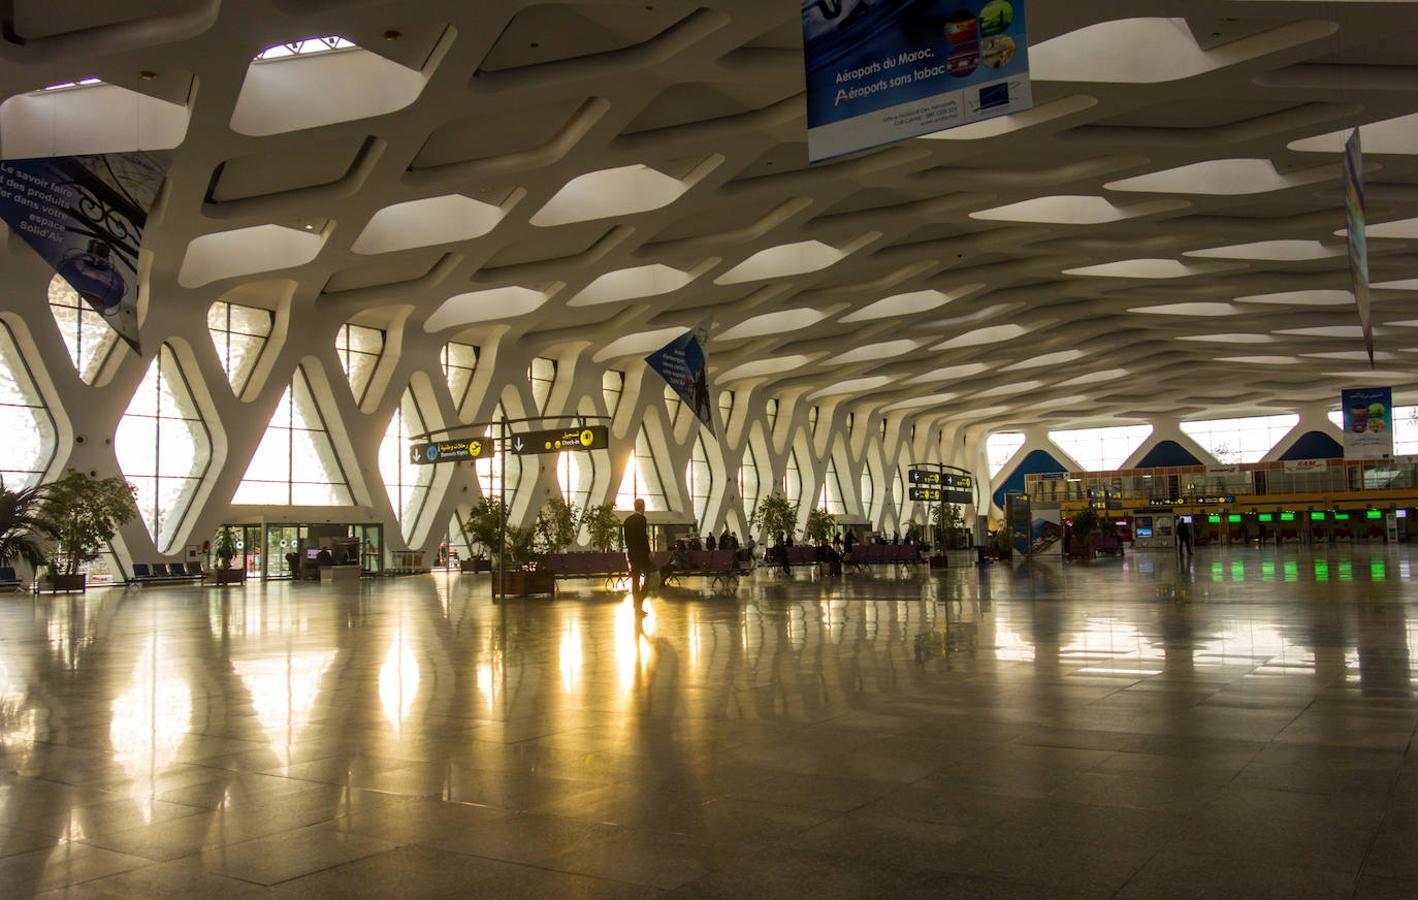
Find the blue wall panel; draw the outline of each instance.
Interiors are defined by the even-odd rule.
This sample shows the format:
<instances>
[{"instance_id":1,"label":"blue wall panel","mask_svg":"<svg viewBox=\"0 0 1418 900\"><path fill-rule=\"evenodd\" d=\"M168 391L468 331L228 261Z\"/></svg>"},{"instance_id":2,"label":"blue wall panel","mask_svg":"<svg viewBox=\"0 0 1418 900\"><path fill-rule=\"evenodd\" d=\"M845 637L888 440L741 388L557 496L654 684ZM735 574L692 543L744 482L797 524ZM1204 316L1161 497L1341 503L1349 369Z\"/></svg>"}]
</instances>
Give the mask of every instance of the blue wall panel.
<instances>
[{"instance_id":1,"label":"blue wall panel","mask_svg":"<svg viewBox=\"0 0 1418 900\"><path fill-rule=\"evenodd\" d=\"M996 506L1003 508L1006 492L1023 492L1025 488L1025 476L1032 474L1067 472L1069 469L1044 450L1034 450L1028 454L1013 471L1009 477L994 494L993 499Z\"/></svg>"}]
</instances>

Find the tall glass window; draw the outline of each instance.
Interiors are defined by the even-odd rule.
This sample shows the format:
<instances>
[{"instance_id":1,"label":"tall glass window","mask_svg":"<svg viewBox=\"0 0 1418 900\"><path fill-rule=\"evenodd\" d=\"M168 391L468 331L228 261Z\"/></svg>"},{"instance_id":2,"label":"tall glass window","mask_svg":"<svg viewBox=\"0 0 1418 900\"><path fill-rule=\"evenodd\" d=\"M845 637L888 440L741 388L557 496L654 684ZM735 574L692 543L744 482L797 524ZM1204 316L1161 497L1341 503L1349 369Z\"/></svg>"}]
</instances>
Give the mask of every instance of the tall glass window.
<instances>
[{"instance_id":1,"label":"tall glass window","mask_svg":"<svg viewBox=\"0 0 1418 900\"><path fill-rule=\"evenodd\" d=\"M759 469L756 456L751 443L746 447L738 475L738 486L744 509L747 515L751 519L755 513L760 499L761 487Z\"/></svg>"},{"instance_id":2,"label":"tall glass window","mask_svg":"<svg viewBox=\"0 0 1418 900\"><path fill-rule=\"evenodd\" d=\"M404 537L410 539L427 500L434 469L432 465L415 465L410 462L408 449L414 436L428 432L426 421L416 397L411 389L406 389L400 404L395 410L380 446L379 459L380 470L391 505L398 516Z\"/></svg>"},{"instance_id":3,"label":"tall glass window","mask_svg":"<svg viewBox=\"0 0 1418 900\"><path fill-rule=\"evenodd\" d=\"M820 408L815 405L810 407L808 417L810 433L815 436L820 416Z\"/></svg>"},{"instance_id":4,"label":"tall glass window","mask_svg":"<svg viewBox=\"0 0 1418 900\"><path fill-rule=\"evenodd\" d=\"M693 445L692 455L686 469L686 484L696 522L701 532L709 526L706 521L713 481L712 473L707 454L707 450L701 433L696 439Z\"/></svg>"},{"instance_id":5,"label":"tall glass window","mask_svg":"<svg viewBox=\"0 0 1418 900\"><path fill-rule=\"evenodd\" d=\"M54 421L35 385L31 374L8 326L0 321L0 430L6 437L0 444L0 475L6 488L13 490L38 483L53 460L57 449L57 434Z\"/></svg>"},{"instance_id":6,"label":"tall glass window","mask_svg":"<svg viewBox=\"0 0 1418 900\"><path fill-rule=\"evenodd\" d=\"M766 406L766 415L769 425L769 429L770 437L776 429L779 411L779 401L776 399L768 399Z\"/></svg>"},{"instance_id":7,"label":"tall glass window","mask_svg":"<svg viewBox=\"0 0 1418 900\"><path fill-rule=\"evenodd\" d=\"M233 499L232 503L257 505L342 506L353 503L347 480L303 368L298 367L287 390L278 404L261 442Z\"/></svg>"},{"instance_id":8,"label":"tall glass window","mask_svg":"<svg viewBox=\"0 0 1418 900\"><path fill-rule=\"evenodd\" d=\"M490 456L478 459L474 464L483 496L492 499L497 499L502 488L502 455L494 451ZM507 456L507 471L506 500L509 506L513 503L520 486L523 472L521 458L509 452ZM500 425L490 424L485 434L490 438L497 438L500 433ZM505 407L500 402L494 410L493 419L499 422L505 414Z\"/></svg>"},{"instance_id":9,"label":"tall glass window","mask_svg":"<svg viewBox=\"0 0 1418 900\"><path fill-rule=\"evenodd\" d=\"M1136 451L1153 431L1153 425L1134 425L1099 428L1053 431L1049 432L1049 439L1088 471L1107 471L1119 469L1130 455Z\"/></svg>"},{"instance_id":10,"label":"tall glass window","mask_svg":"<svg viewBox=\"0 0 1418 900\"><path fill-rule=\"evenodd\" d=\"M565 451L559 454L557 462L557 477L562 496L568 502L584 509L589 505L595 477L595 462L593 453Z\"/></svg>"},{"instance_id":11,"label":"tall glass window","mask_svg":"<svg viewBox=\"0 0 1418 900\"><path fill-rule=\"evenodd\" d=\"M137 488L137 507L158 549L167 552L210 461L211 439L173 351L164 343L116 428L114 444L117 460L125 477Z\"/></svg>"},{"instance_id":12,"label":"tall glass window","mask_svg":"<svg viewBox=\"0 0 1418 900\"><path fill-rule=\"evenodd\" d=\"M608 415L612 417L616 415L624 388L625 373L615 370L608 370L603 373L602 380L602 388Z\"/></svg>"},{"instance_id":13,"label":"tall glass window","mask_svg":"<svg viewBox=\"0 0 1418 900\"><path fill-rule=\"evenodd\" d=\"M905 511L908 495L900 465L898 465L895 472L893 482L893 497L895 504L898 524L903 522L905 518Z\"/></svg>"},{"instance_id":14,"label":"tall glass window","mask_svg":"<svg viewBox=\"0 0 1418 900\"><path fill-rule=\"evenodd\" d=\"M992 478L998 475L1015 455L1026 444L1026 437L1023 433L1001 432L989 435L986 442L986 450L990 474Z\"/></svg>"},{"instance_id":15,"label":"tall glass window","mask_svg":"<svg viewBox=\"0 0 1418 900\"><path fill-rule=\"evenodd\" d=\"M61 276L56 275L49 284L48 297L50 307L74 366L85 383L92 384L117 339L117 335L104 320L101 314L92 309Z\"/></svg>"},{"instance_id":16,"label":"tall glass window","mask_svg":"<svg viewBox=\"0 0 1418 900\"><path fill-rule=\"evenodd\" d=\"M384 347L385 334L382 330L364 326L344 324L336 336L336 350L343 370L348 378L356 403L362 403Z\"/></svg>"},{"instance_id":17,"label":"tall glass window","mask_svg":"<svg viewBox=\"0 0 1418 900\"><path fill-rule=\"evenodd\" d=\"M1260 461L1299 421L1299 416L1294 414L1182 422L1180 428L1216 459L1225 464L1251 463Z\"/></svg>"},{"instance_id":18,"label":"tall glass window","mask_svg":"<svg viewBox=\"0 0 1418 900\"><path fill-rule=\"evenodd\" d=\"M869 519L872 515L875 487L869 464L864 464L860 480L860 490L863 515Z\"/></svg>"},{"instance_id":19,"label":"tall glass window","mask_svg":"<svg viewBox=\"0 0 1418 900\"><path fill-rule=\"evenodd\" d=\"M441 363L455 407L461 412L467 400L477 365L479 354L478 347L466 343L450 342L441 350Z\"/></svg>"},{"instance_id":20,"label":"tall glass window","mask_svg":"<svg viewBox=\"0 0 1418 900\"><path fill-rule=\"evenodd\" d=\"M720 392L718 405L720 414L720 425L723 430L727 431L734 410L735 398L734 392L726 390Z\"/></svg>"},{"instance_id":21,"label":"tall glass window","mask_svg":"<svg viewBox=\"0 0 1418 900\"><path fill-rule=\"evenodd\" d=\"M671 431L675 426L680 409L682 405L682 401L678 394L670 387L667 384L664 389L664 400L667 412L667 419Z\"/></svg>"},{"instance_id":22,"label":"tall glass window","mask_svg":"<svg viewBox=\"0 0 1418 900\"><path fill-rule=\"evenodd\" d=\"M557 364L554 360L538 357L533 359L527 371L527 375L531 388L535 405L539 414L545 415L549 398L554 385L557 369Z\"/></svg>"},{"instance_id":23,"label":"tall glass window","mask_svg":"<svg viewBox=\"0 0 1418 900\"><path fill-rule=\"evenodd\" d=\"M801 504L803 488L800 468L795 448L790 451L785 474L784 495L790 504Z\"/></svg>"},{"instance_id":24,"label":"tall glass window","mask_svg":"<svg viewBox=\"0 0 1418 900\"><path fill-rule=\"evenodd\" d=\"M210 308L208 315L208 329L234 395L239 397L247 384L272 330L274 316L270 310L217 300Z\"/></svg>"},{"instance_id":25,"label":"tall glass window","mask_svg":"<svg viewBox=\"0 0 1418 900\"><path fill-rule=\"evenodd\" d=\"M668 507L659 468L646 433L642 427L637 437L635 448L631 455L621 484L616 494L615 509L632 510L635 498L644 498L647 511L667 511Z\"/></svg>"},{"instance_id":26,"label":"tall glass window","mask_svg":"<svg viewBox=\"0 0 1418 900\"><path fill-rule=\"evenodd\" d=\"M834 460L829 456L823 485L818 498L819 509L825 509L834 516L846 514L846 508L841 484Z\"/></svg>"}]
</instances>

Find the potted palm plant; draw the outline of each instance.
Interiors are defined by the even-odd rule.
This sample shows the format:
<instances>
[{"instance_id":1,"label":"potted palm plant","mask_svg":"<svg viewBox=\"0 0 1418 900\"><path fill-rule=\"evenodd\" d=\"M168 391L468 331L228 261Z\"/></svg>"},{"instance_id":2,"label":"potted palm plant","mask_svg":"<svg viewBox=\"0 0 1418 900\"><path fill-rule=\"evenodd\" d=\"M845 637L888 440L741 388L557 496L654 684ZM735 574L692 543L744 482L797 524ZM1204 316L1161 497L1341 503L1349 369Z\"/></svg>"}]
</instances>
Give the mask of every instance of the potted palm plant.
<instances>
[{"instance_id":1,"label":"potted palm plant","mask_svg":"<svg viewBox=\"0 0 1418 900\"><path fill-rule=\"evenodd\" d=\"M62 478L47 487L41 509L42 516L53 525L55 548L55 564L44 585L52 591L85 590L87 577L80 571L81 566L96 559L113 538L118 528L131 520L135 513L135 488L121 477L97 478L70 468Z\"/></svg>"},{"instance_id":2,"label":"potted palm plant","mask_svg":"<svg viewBox=\"0 0 1418 900\"><path fill-rule=\"evenodd\" d=\"M750 520L750 526L759 530L765 540L775 540L780 533L791 539L797 528L798 510L797 504L789 502L783 494L774 492L760 501Z\"/></svg>"},{"instance_id":3,"label":"potted palm plant","mask_svg":"<svg viewBox=\"0 0 1418 900\"><path fill-rule=\"evenodd\" d=\"M586 529L592 548L600 552L610 552L621 537L621 523L619 518L615 515L613 505L608 503L589 507L582 514L581 525Z\"/></svg>"},{"instance_id":4,"label":"potted palm plant","mask_svg":"<svg viewBox=\"0 0 1418 900\"><path fill-rule=\"evenodd\" d=\"M517 597L545 594L555 596L555 575L549 571L539 571L534 567L538 556L537 544L538 539L536 526L521 527L508 525L506 529L503 564L505 568L502 578L502 595Z\"/></svg>"},{"instance_id":5,"label":"potted palm plant","mask_svg":"<svg viewBox=\"0 0 1418 900\"><path fill-rule=\"evenodd\" d=\"M809 513L806 529L806 536L811 543L822 544L830 543L838 529L835 517L825 509L812 509Z\"/></svg>"},{"instance_id":6,"label":"potted palm plant","mask_svg":"<svg viewBox=\"0 0 1418 900\"><path fill-rule=\"evenodd\" d=\"M491 572L490 557L494 554L498 545L499 533L504 512L502 503L498 499L482 498L473 506L464 522L464 531L470 547L475 555L472 559L460 561L461 572Z\"/></svg>"},{"instance_id":7,"label":"potted palm plant","mask_svg":"<svg viewBox=\"0 0 1418 900\"><path fill-rule=\"evenodd\" d=\"M54 537L54 526L43 516L42 508L47 488L40 486L23 487L18 490L9 490L0 477L0 563L11 564L19 559L36 571L44 562L45 543Z\"/></svg>"},{"instance_id":8,"label":"potted palm plant","mask_svg":"<svg viewBox=\"0 0 1418 900\"><path fill-rule=\"evenodd\" d=\"M213 545L214 552L219 564L211 574L213 583L217 585L236 584L245 583L245 568L232 568L231 564L237 553L237 542L234 534L229 527L223 527L217 535Z\"/></svg>"}]
</instances>

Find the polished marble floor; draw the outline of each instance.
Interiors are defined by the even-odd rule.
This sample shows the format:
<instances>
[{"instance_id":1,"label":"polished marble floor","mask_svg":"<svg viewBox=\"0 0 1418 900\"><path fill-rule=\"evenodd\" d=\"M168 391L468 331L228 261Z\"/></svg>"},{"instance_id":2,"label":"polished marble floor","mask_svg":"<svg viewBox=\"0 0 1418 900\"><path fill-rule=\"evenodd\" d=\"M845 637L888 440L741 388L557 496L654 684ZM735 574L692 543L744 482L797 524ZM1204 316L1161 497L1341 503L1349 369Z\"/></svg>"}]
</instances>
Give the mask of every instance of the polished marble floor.
<instances>
[{"instance_id":1,"label":"polished marble floor","mask_svg":"<svg viewBox=\"0 0 1418 900\"><path fill-rule=\"evenodd\" d=\"M640 609L627 597L574 587L557 600L491 604L486 576L421 576L342 587L293 584L96 591L85 597L0 595L0 897L528 897L1367 898L1418 896L1418 709L1413 654L1418 605L1406 550L1362 547L1315 553L1267 550L1201 552L1189 568L1162 554L1065 567L1057 561L928 575L854 575L835 581L761 575L725 595L687 589L653 593Z\"/></svg>"}]
</instances>

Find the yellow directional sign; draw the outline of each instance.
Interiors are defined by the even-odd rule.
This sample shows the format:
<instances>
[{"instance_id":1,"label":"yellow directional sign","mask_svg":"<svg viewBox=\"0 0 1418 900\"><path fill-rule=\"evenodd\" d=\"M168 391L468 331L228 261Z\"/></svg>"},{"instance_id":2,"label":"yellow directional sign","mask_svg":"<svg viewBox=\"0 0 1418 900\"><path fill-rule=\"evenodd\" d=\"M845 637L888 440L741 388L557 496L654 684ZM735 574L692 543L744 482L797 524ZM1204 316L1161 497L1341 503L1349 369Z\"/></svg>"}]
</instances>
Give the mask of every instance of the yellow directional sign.
<instances>
[{"instance_id":1,"label":"yellow directional sign","mask_svg":"<svg viewBox=\"0 0 1418 900\"><path fill-rule=\"evenodd\" d=\"M609 443L609 428L603 425L531 432L511 435L509 448L516 455L533 455L555 453L566 451L587 451L606 448Z\"/></svg>"},{"instance_id":2,"label":"yellow directional sign","mask_svg":"<svg viewBox=\"0 0 1418 900\"><path fill-rule=\"evenodd\" d=\"M416 465L475 460L481 458L492 450L492 440L480 437L415 444L410 447L410 462Z\"/></svg>"}]
</instances>

